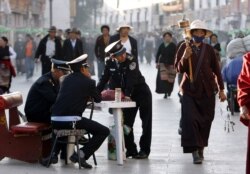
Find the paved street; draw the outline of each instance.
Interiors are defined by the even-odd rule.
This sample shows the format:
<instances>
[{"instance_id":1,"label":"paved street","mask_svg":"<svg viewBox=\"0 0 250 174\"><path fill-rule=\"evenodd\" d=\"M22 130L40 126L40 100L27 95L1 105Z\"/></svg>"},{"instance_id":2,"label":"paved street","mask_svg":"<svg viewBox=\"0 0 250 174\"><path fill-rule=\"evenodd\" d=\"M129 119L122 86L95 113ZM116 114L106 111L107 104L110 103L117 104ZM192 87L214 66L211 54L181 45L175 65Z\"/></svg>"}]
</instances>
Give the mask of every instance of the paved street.
<instances>
[{"instance_id":1,"label":"paved street","mask_svg":"<svg viewBox=\"0 0 250 174\"><path fill-rule=\"evenodd\" d=\"M127 159L123 166L118 166L115 161L107 160L107 140L96 153L98 165L91 170L83 169L79 170L77 165L71 165L65 166L63 160L47 169L39 164L31 164L11 159L5 158L0 162L0 174L46 174L54 173L63 174L70 173L117 174L203 174L245 174L245 161L246 145L247 129L238 121L239 117L237 114L231 118L236 123L233 133L231 129L229 133L224 130L224 118L227 114L226 107L226 103L221 103L217 102L215 119L213 123L209 143L209 147L205 149L205 159L202 165L193 165L191 154L183 154L180 145L180 137L177 132L180 115L180 106L177 94L178 89L177 82L171 97L167 99L163 99L163 95L159 95L154 92L155 86L156 71L155 67L143 64L140 67L152 91L153 97L153 126L152 149L148 160L143 160ZM21 91L24 97L25 102L26 96L32 81L26 81L24 76L18 76L13 81L12 91ZM111 125L112 121L112 117L107 110L94 112L94 119L102 123L107 126ZM141 134L141 122L138 116L135 126L135 137L137 143ZM38 76L41 70L36 70L33 82ZM93 164L92 158L88 161ZM20 109L22 112L24 105ZM223 111L221 115L221 110Z\"/></svg>"}]
</instances>

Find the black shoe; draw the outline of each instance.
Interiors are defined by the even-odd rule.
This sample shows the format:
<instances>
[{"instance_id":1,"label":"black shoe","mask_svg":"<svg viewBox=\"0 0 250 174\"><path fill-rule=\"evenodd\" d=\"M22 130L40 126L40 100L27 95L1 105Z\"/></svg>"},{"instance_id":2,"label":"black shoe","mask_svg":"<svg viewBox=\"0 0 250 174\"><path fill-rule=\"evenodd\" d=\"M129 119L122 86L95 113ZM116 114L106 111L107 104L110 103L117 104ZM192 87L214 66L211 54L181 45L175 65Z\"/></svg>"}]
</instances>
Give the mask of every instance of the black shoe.
<instances>
[{"instance_id":1,"label":"black shoe","mask_svg":"<svg viewBox=\"0 0 250 174\"><path fill-rule=\"evenodd\" d=\"M55 164L58 163L58 159L57 155L53 155L51 158L50 163L49 163L49 159L50 157L43 158L40 160L40 164L44 166L47 166L49 164L47 163L51 164Z\"/></svg>"},{"instance_id":2,"label":"black shoe","mask_svg":"<svg viewBox=\"0 0 250 174\"><path fill-rule=\"evenodd\" d=\"M61 152L60 158L61 160L65 160L66 158L66 154L62 154Z\"/></svg>"},{"instance_id":3,"label":"black shoe","mask_svg":"<svg viewBox=\"0 0 250 174\"><path fill-rule=\"evenodd\" d=\"M168 95L166 93L164 96L164 99L167 99Z\"/></svg>"},{"instance_id":4,"label":"black shoe","mask_svg":"<svg viewBox=\"0 0 250 174\"><path fill-rule=\"evenodd\" d=\"M193 152L192 153L193 159L193 163L196 164L202 164L202 160L200 156L199 155L198 150L197 150Z\"/></svg>"},{"instance_id":5,"label":"black shoe","mask_svg":"<svg viewBox=\"0 0 250 174\"><path fill-rule=\"evenodd\" d=\"M201 160L204 160L204 155L203 151L204 153L204 148L199 148L198 151L199 157L200 155Z\"/></svg>"},{"instance_id":6,"label":"black shoe","mask_svg":"<svg viewBox=\"0 0 250 174\"><path fill-rule=\"evenodd\" d=\"M148 154L146 152L142 151L141 151L137 154L139 155L135 158L138 159L147 159L148 158Z\"/></svg>"},{"instance_id":7,"label":"black shoe","mask_svg":"<svg viewBox=\"0 0 250 174\"><path fill-rule=\"evenodd\" d=\"M131 152L127 151L126 154L126 158L128 158L132 157L133 158L137 158L138 154L138 152L137 151Z\"/></svg>"},{"instance_id":8,"label":"black shoe","mask_svg":"<svg viewBox=\"0 0 250 174\"><path fill-rule=\"evenodd\" d=\"M83 152L83 157L80 158L80 162L81 167L88 169L91 169L92 167L92 165L88 164L85 159L84 157L84 153ZM78 160L78 156L77 153L74 152L72 156L71 155L70 160L74 163L79 162Z\"/></svg>"}]
</instances>

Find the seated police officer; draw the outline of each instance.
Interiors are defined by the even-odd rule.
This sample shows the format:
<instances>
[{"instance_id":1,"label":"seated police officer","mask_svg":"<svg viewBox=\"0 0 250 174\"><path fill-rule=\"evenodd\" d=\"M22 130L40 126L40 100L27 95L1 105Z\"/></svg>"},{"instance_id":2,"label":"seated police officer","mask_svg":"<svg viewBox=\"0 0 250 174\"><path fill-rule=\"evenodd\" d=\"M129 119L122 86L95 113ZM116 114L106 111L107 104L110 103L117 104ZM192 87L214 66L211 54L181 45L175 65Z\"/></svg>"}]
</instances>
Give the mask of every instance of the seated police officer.
<instances>
[{"instance_id":1,"label":"seated police officer","mask_svg":"<svg viewBox=\"0 0 250 174\"><path fill-rule=\"evenodd\" d=\"M37 80L34 83L31 87L28 93L28 94L24 109L28 122L33 122L46 123L50 124L51 122L51 108L52 106L55 102L59 89L59 78L68 73L69 73L70 69L68 65L67 66L65 61L63 61L55 59L51 59L52 64L51 67L51 71L43 75ZM51 161L53 163L57 163L58 159L57 155L59 154L61 148L62 151L61 158L61 159L65 159L65 154L66 146L64 145L60 145L58 144L53 157Z\"/></svg>"},{"instance_id":2,"label":"seated police officer","mask_svg":"<svg viewBox=\"0 0 250 174\"><path fill-rule=\"evenodd\" d=\"M81 116L87 106L87 103L91 97L96 102L101 102L101 95L97 91L95 81L91 79L91 76L89 72L89 68L87 62L87 54L85 54L67 63L73 72L65 77L61 83L60 89L55 103L52 109L52 115L51 119L53 128L58 129L73 129L74 127L77 129L84 129L93 135L91 139L80 149L81 166L85 168L92 168L92 166L86 162L86 161L101 145L105 139L109 134L109 129L95 121L89 119ZM73 163L78 162L78 156L75 152L70 158Z\"/></svg>"},{"instance_id":3,"label":"seated police officer","mask_svg":"<svg viewBox=\"0 0 250 174\"><path fill-rule=\"evenodd\" d=\"M130 157L140 159L144 159L149 157L151 145L152 123L152 94L141 73L138 66L137 60L132 56L127 53L120 40L110 44L104 51L110 54L110 58L106 60L106 64L104 72L97 86L98 90L102 91L107 83L109 82L109 89L121 88L124 94L126 100L132 100L136 102L136 108L127 108L123 110L124 116L124 124L132 129L127 135L125 133L125 145L127 150L126 153L126 158ZM136 115L138 109L140 113L140 117L142 121L142 135L140 139L140 150L138 154L136 143L135 145L134 138L133 127Z\"/></svg>"}]
</instances>

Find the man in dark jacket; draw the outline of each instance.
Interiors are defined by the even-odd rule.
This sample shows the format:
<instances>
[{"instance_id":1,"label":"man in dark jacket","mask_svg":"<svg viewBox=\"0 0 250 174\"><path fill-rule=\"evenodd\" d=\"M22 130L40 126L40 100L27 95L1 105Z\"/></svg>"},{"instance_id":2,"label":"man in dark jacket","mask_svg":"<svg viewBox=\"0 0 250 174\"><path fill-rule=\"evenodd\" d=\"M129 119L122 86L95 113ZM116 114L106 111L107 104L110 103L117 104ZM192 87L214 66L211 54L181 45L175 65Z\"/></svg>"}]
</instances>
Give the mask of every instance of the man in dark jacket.
<instances>
[{"instance_id":1,"label":"man in dark jacket","mask_svg":"<svg viewBox=\"0 0 250 174\"><path fill-rule=\"evenodd\" d=\"M107 52L112 56L107 60L104 72L97 86L98 90L102 91L109 80L110 84L109 87L112 89L121 88L125 95L125 99L132 100L136 102L136 108L123 109L124 117L124 124L132 129L127 135L125 134L126 157L130 157L139 159L143 159L148 158L151 148L152 124L152 94L141 73L138 66L138 61L131 55L126 52L126 48L123 47L120 40L109 45L105 50ZM138 109L140 113L140 117L142 121L142 135L140 139L140 150L138 154L136 143L135 145L134 139L133 126Z\"/></svg>"},{"instance_id":2,"label":"man in dark jacket","mask_svg":"<svg viewBox=\"0 0 250 174\"><path fill-rule=\"evenodd\" d=\"M109 43L110 38L109 31L110 29L108 25L104 25L100 27L102 28L101 29L102 35L98 36L96 40L95 47L95 55L97 59L98 71L98 79L100 79L102 74L104 70L105 64L105 59L106 55L104 50Z\"/></svg>"},{"instance_id":3,"label":"man in dark jacket","mask_svg":"<svg viewBox=\"0 0 250 174\"><path fill-rule=\"evenodd\" d=\"M70 61L80 56L84 53L83 50L83 44L81 40L77 38L78 30L76 28L72 28L69 32L69 38L64 41L63 48L63 56L65 61Z\"/></svg>"},{"instance_id":4,"label":"man in dark jacket","mask_svg":"<svg viewBox=\"0 0 250 174\"><path fill-rule=\"evenodd\" d=\"M48 30L49 34L44 37L40 42L37 49L35 54L35 58L38 59L41 55L42 70L42 75L48 72L50 72L51 64L51 58L57 58L61 57L62 53L62 47L60 39L57 37L56 36L56 28L57 27L53 26Z\"/></svg>"}]
</instances>

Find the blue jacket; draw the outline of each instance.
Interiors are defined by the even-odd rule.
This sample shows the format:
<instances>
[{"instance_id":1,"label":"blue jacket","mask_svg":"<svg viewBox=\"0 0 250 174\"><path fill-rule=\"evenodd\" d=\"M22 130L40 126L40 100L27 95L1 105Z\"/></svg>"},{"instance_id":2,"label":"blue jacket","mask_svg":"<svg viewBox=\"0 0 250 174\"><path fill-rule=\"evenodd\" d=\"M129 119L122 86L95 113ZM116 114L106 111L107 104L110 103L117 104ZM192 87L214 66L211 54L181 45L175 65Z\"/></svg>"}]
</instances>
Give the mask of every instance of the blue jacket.
<instances>
[{"instance_id":1,"label":"blue jacket","mask_svg":"<svg viewBox=\"0 0 250 174\"><path fill-rule=\"evenodd\" d=\"M237 84L237 80L242 68L243 60L243 55L238 55L229 62L227 64L222 70L222 77L224 81L228 84L238 85Z\"/></svg>"}]
</instances>

